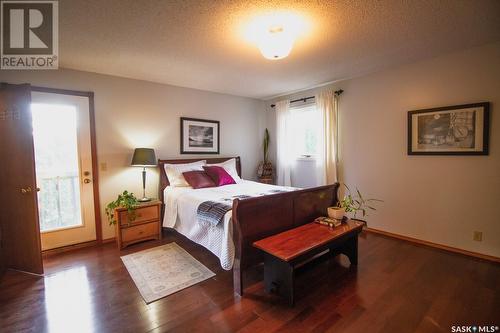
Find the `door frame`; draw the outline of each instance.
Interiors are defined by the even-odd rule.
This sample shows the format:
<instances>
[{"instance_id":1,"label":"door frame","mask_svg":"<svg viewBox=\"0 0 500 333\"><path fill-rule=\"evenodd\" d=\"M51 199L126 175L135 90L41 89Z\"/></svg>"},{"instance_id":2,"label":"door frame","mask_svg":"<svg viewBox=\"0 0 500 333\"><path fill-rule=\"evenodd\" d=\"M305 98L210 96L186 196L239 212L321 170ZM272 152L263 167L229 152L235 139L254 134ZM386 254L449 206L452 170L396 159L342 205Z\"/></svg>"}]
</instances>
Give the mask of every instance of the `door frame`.
<instances>
[{"instance_id":1,"label":"door frame","mask_svg":"<svg viewBox=\"0 0 500 333\"><path fill-rule=\"evenodd\" d=\"M31 86L31 90L37 92L58 94L84 97L88 97L90 128L91 151L92 163L92 181L94 200L94 210L95 220L96 240L97 244L102 244L102 227L100 203L99 190L99 180L97 156L97 145L96 140L95 119L94 92L88 91L81 91L35 86ZM65 248L65 247L58 248L44 251L42 252L48 252ZM74 247L79 244L75 244L74 245L70 245L67 247ZM95 242L87 242L91 245Z\"/></svg>"}]
</instances>

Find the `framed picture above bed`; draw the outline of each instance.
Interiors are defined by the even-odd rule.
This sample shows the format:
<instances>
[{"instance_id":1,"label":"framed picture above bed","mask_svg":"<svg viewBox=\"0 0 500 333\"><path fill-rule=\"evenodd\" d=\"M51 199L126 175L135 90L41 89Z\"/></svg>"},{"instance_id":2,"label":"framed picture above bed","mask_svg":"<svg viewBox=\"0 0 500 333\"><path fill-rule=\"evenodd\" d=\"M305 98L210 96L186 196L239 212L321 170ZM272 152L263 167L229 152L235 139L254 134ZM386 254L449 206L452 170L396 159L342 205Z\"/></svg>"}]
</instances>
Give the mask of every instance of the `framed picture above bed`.
<instances>
[{"instance_id":1,"label":"framed picture above bed","mask_svg":"<svg viewBox=\"0 0 500 333\"><path fill-rule=\"evenodd\" d=\"M483 102L481 103L442 107L430 109L417 110L408 112L408 155L488 155L489 131L489 102Z\"/></svg>"},{"instance_id":2,"label":"framed picture above bed","mask_svg":"<svg viewBox=\"0 0 500 333\"><path fill-rule=\"evenodd\" d=\"M181 117L181 141L180 154L219 154L220 144L220 121L200 119Z\"/></svg>"}]
</instances>

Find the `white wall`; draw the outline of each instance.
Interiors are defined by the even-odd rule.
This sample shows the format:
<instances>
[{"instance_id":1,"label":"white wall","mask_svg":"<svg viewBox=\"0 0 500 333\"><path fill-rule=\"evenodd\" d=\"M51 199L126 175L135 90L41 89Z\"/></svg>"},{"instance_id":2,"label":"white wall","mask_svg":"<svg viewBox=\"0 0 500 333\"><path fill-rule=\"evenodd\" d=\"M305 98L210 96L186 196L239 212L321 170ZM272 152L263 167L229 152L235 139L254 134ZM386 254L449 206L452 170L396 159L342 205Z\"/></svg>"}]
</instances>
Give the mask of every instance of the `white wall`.
<instances>
[{"instance_id":1,"label":"white wall","mask_svg":"<svg viewBox=\"0 0 500 333\"><path fill-rule=\"evenodd\" d=\"M257 165L261 158L261 139L265 122L263 101L197 90L71 70L52 71L0 71L0 81L11 83L29 83L39 86L74 90L93 91L95 95L95 107L98 162L107 164L107 171L99 171L100 183L100 198L104 238L114 237L114 229L108 225L104 212L105 204L113 199L123 190L133 191L138 195L142 194L141 169L129 166L134 147L155 147L157 158L180 158L180 116L219 120L221 123L221 156L241 156L244 178L254 179ZM156 169L148 169L148 178L147 191L149 196L157 197L158 173ZM182 155L182 157L199 157L190 155Z\"/></svg>"},{"instance_id":2,"label":"white wall","mask_svg":"<svg viewBox=\"0 0 500 333\"><path fill-rule=\"evenodd\" d=\"M500 117L498 108L500 104L500 43L496 43L353 79L335 83L332 87L345 89L340 101L341 123L340 143L341 181L357 187L368 196L385 200L377 212L368 217L370 227L428 241L489 255L500 257ZM407 111L419 109L478 102L491 101L490 146L490 156L407 156ZM268 111L267 118L272 137L275 132L274 111ZM476 242L471 239L474 230L483 231L483 242ZM288 97L310 96L314 91L305 91Z\"/></svg>"},{"instance_id":3,"label":"white wall","mask_svg":"<svg viewBox=\"0 0 500 333\"><path fill-rule=\"evenodd\" d=\"M366 195L386 200L369 219L370 227L481 253L500 257L500 116L496 115L500 99L500 43L489 45L337 83L332 86L346 90L341 98L341 180L353 186L358 186ZM129 167L133 147L150 146L155 148L159 158L179 157L179 116L188 116L221 120L221 156L241 155L244 177L253 178L259 160L263 127L269 127L271 134L271 157L275 151L275 134L274 111L262 112L263 103L257 100L70 70L53 71L0 71L0 81L14 83L29 82L35 85L95 92L98 162L107 163L108 171L100 171L101 209L120 192L125 189L141 193L140 169ZM476 102L491 101L490 156L407 156L406 151L406 119L408 110ZM156 197L158 173L151 169L148 175L148 194ZM114 233L102 213L104 238L114 237ZM483 231L483 242L472 241L473 230ZM309 96L313 91L306 91L291 97Z\"/></svg>"}]
</instances>

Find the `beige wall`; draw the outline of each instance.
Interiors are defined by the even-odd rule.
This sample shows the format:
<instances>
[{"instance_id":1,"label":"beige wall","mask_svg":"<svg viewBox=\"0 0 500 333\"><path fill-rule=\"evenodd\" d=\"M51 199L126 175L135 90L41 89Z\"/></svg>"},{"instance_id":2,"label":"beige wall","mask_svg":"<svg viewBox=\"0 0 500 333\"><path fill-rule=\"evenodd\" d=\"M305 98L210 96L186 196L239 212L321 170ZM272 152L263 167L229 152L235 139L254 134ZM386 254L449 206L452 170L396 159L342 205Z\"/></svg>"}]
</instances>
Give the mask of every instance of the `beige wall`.
<instances>
[{"instance_id":1,"label":"beige wall","mask_svg":"<svg viewBox=\"0 0 500 333\"><path fill-rule=\"evenodd\" d=\"M107 171L99 171L100 181L100 193L104 238L114 237L114 229L108 225L104 212L105 204L114 199L119 192L127 189L141 195L141 169L129 166L133 148L142 146L155 148L158 158L174 158L179 157L180 122L179 117L183 116L219 120L221 124L221 156L241 155L244 178L254 178L258 162L261 158L260 145L264 122L264 105L262 101L184 88L71 70L59 70L57 71L0 71L0 81L11 83L19 83L28 82L34 85L65 89L91 91L95 92L95 103L98 163L107 163ZM157 197L158 172L154 169L148 169L148 178L147 191L149 196ZM195 157L189 154L182 157Z\"/></svg>"},{"instance_id":2,"label":"beige wall","mask_svg":"<svg viewBox=\"0 0 500 333\"><path fill-rule=\"evenodd\" d=\"M345 89L340 101L341 121L340 147L341 171L341 181L353 186L357 186L367 195L385 200L377 212L368 218L370 227L467 250L500 257L500 114L500 42L473 49L336 83L333 87ZM491 101L490 156L407 156L407 111L419 109L478 102ZM270 111L267 116L271 134L275 133L274 112ZM483 242L476 242L471 239L474 230L483 231ZM313 91L306 91L290 97L310 96Z\"/></svg>"}]
</instances>

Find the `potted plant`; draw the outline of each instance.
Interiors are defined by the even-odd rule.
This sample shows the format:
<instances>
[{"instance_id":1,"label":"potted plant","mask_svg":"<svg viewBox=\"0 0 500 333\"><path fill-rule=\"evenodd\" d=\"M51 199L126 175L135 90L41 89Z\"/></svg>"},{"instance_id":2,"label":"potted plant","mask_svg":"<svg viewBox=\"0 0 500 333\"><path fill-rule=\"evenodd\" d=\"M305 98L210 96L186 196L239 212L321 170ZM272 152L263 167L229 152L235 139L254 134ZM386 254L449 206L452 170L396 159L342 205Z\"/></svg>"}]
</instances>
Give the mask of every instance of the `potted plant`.
<instances>
[{"instance_id":1,"label":"potted plant","mask_svg":"<svg viewBox=\"0 0 500 333\"><path fill-rule=\"evenodd\" d=\"M270 137L268 129L266 128L264 133L263 146L263 162L260 163L258 170L258 176L260 181L263 182L272 182L273 174L273 166L271 162L269 160Z\"/></svg>"},{"instance_id":2,"label":"potted plant","mask_svg":"<svg viewBox=\"0 0 500 333\"><path fill-rule=\"evenodd\" d=\"M115 218L114 212L116 208L126 208L128 212L128 219L131 221L135 220L135 209L139 204L138 200L133 193L129 193L128 191L124 191L123 193L118 195L117 199L107 204L105 210L109 223L109 225L113 225L117 222Z\"/></svg>"},{"instance_id":3,"label":"potted plant","mask_svg":"<svg viewBox=\"0 0 500 333\"><path fill-rule=\"evenodd\" d=\"M361 212L363 217L368 216L367 211L371 210L375 211L377 209L372 206L372 202L383 202L382 200L370 198L371 199L365 199L359 190L356 187L356 193L353 194L348 186L344 184L344 186L346 189L346 194L343 199L338 202L336 206L328 208L328 213L329 217L340 220L342 220L346 213L353 213L353 219L356 219L358 213Z\"/></svg>"}]
</instances>

